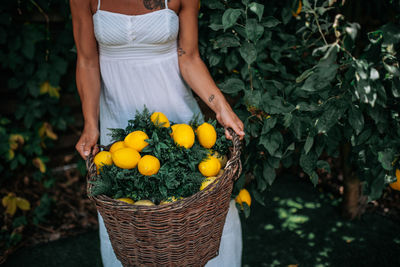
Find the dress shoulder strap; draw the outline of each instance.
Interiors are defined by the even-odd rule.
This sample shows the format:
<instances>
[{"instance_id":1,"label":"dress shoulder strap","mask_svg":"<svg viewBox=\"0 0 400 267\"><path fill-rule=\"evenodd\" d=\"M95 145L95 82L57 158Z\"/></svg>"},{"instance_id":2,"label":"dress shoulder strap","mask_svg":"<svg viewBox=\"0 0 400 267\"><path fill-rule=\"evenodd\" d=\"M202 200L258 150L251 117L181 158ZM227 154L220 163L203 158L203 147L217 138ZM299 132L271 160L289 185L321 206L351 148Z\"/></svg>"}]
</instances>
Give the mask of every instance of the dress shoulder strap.
<instances>
[{"instance_id":1,"label":"dress shoulder strap","mask_svg":"<svg viewBox=\"0 0 400 267\"><path fill-rule=\"evenodd\" d=\"M98 0L98 3L97 10L100 10L101 0Z\"/></svg>"},{"instance_id":2,"label":"dress shoulder strap","mask_svg":"<svg viewBox=\"0 0 400 267\"><path fill-rule=\"evenodd\" d=\"M168 0L165 0L165 8L168 9ZM99 0L99 1L100 1L101 0Z\"/></svg>"}]
</instances>

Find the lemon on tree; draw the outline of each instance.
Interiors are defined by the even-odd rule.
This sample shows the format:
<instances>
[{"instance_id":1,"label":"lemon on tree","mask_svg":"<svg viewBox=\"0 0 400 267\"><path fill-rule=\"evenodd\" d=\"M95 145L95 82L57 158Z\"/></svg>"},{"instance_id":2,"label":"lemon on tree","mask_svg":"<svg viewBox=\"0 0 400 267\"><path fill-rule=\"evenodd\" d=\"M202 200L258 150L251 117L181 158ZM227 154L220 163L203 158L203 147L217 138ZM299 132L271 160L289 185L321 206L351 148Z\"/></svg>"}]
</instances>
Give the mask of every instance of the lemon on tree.
<instances>
[{"instance_id":1,"label":"lemon on tree","mask_svg":"<svg viewBox=\"0 0 400 267\"><path fill-rule=\"evenodd\" d=\"M396 173L397 181L390 184L389 184L392 189L400 191L400 169L396 169Z\"/></svg>"},{"instance_id":2,"label":"lemon on tree","mask_svg":"<svg viewBox=\"0 0 400 267\"><path fill-rule=\"evenodd\" d=\"M214 157L210 155L208 157L201 162L199 163L198 168L202 175L206 177L209 177L216 176L219 172L221 168L221 165L219 161Z\"/></svg>"},{"instance_id":3,"label":"lemon on tree","mask_svg":"<svg viewBox=\"0 0 400 267\"><path fill-rule=\"evenodd\" d=\"M145 132L141 131L134 131L127 135L124 140L124 145L127 147L132 148L139 152L140 152L149 144L144 140L149 139L148 135Z\"/></svg>"},{"instance_id":4,"label":"lemon on tree","mask_svg":"<svg viewBox=\"0 0 400 267\"><path fill-rule=\"evenodd\" d=\"M118 141L114 143L113 143L110 148L109 152L112 153L122 148L125 148L126 147L124 143L124 141Z\"/></svg>"},{"instance_id":5,"label":"lemon on tree","mask_svg":"<svg viewBox=\"0 0 400 267\"><path fill-rule=\"evenodd\" d=\"M243 209L243 202L245 202L250 208L251 204L251 197L249 191L245 189L241 189L239 193L235 199L236 202L239 203L242 207Z\"/></svg>"},{"instance_id":6,"label":"lemon on tree","mask_svg":"<svg viewBox=\"0 0 400 267\"><path fill-rule=\"evenodd\" d=\"M128 198L118 198L117 200L130 204L134 204L134 201L132 199Z\"/></svg>"},{"instance_id":7,"label":"lemon on tree","mask_svg":"<svg viewBox=\"0 0 400 267\"><path fill-rule=\"evenodd\" d=\"M178 124L177 126L173 126L172 129L173 130L172 135L174 141L177 145L185 147L187 149L191 148L193 146L195 139L195 135L193 130L191 126L186 124Z\"/></svg>"},{"instance_id":8,"label":"lemon on tree","mask_svg":"<svg viewBox=\"0 0 400 267\"><path fill-rule=\"evenodd\" d=\"M209 149L209 148L213 147L216 142L217 136L216 130L215 130L214 126L206 122L197 127L196 131L197 137L201 146L202 146Z\"/></svg>"},{"instance_id":9,"label":"lemon on tree","mask_svg":"<svg viewBox=\"0 0 400 267\"><path fill-rule=\"evenodd\" d=\"M160 168L160 161L155 157L151 155L144 155L139 161L138 165L138 169L141 174L146 176L150 176L158 173L158 172Z\"/></svg>"},{"instance_id":10,"label":"lemon on tree","mask_svg":"<svg viewBox=\"0 0 400 267\"><path fill-rule=\"evenodd\" d=\"M165 114L164 114L160 112L154 112L151 116L150 118L154 125L158 127L170 127L170 123L168 119Z\"/></svg>"},{"instance_id":11,"label":"lemon on tree","mask_svg":"<svg viewBox=\"0 0 400 267\"><path fill-rule=\"evenodd\" d=\"M148 200L138 200L140 201L136 201L134 204L134 205L149 206L153 206L155 205L152 201Z\"/></svg>"},{"instance_id":12,"label":"lemon on tree","mask_svg":"<svg viewBox=\"0 0 400 267\"><path fill-rule=\"evenodd\" d=\"M121 168L124 169L132 169L136 167L138 163L141 158L139 152L132 148L126 147L128 148L122 148L112 153L112 158L116 166Z\"/></svg>"},{"instance_id":13,"label":"lemon on tree","mask_svg":"<svg viewBox=\"0 0 400 267\"><path fill-rule=\"evenodd\" d=\"M100 171L102 167L102 166L107 165L111 165L113 164L112 155L110 152L106 151L102 151L98 153L97 153L95 157L94 158L94 162L96 166L97 170L98 175Z\"/></svg>"}]
</instances>

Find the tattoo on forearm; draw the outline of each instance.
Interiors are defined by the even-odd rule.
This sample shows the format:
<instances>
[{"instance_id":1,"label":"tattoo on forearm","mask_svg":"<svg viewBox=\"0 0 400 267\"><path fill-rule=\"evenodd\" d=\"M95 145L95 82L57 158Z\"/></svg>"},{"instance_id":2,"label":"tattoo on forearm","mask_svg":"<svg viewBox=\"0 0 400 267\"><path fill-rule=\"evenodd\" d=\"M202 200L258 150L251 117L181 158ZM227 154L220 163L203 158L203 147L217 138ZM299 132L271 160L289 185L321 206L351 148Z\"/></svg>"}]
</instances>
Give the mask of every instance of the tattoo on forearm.
<instances>
[{"instance_id":1,"label":"tattoo on forearm","mask_svg":"<svg viewBox=\"0 0 400 267\"><path fill-rule=\"evenodd\" d=\"M145 8L149 10L160 9L164 9L165 7L165 1L163 0L143 0L143 4ZM170 0L168 0L169 3Z\"/></svg>"},{"instance_id":2,"label":"tattoo on forearm","mask_svg":"<svg viewBox=\"0 0 400 267\"><path fill-rule=\"evenodd\" d=\"M186 51L184 50L180 47L178 47L178 56L182 56L182 55L186 54Z\"/></svg>"},{"instance_id":3,"label":"tattoo on forearm","mask_svg":"<svg viewBox=\"0 0 400 267\"><path fill-rule=\"evenodd\" d=\"M208 99L210 103L214 100L215 96L213 94L208 98L210 99Z\"/></svg>"}]
</instances>

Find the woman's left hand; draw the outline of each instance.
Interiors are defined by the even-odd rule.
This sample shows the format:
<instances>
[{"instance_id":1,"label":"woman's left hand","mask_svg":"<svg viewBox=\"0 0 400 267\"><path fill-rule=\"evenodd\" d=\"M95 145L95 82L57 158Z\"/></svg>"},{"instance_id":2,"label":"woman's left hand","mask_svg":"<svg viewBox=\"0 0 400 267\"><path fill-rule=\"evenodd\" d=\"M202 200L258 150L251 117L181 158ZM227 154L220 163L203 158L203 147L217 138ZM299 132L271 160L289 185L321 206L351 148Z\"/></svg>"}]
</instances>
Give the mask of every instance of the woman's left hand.
<instances>
[{"instance_id":1,"label":"woman's left hand","mask_svg":"<svg viewBox=\"0 0 400 267\"><path fill-rule=\"evenodd\" d=\"M229 104L226 101L221 108L220 108L218 113L216 113L216 117L218 121L225 129L225 134L227 139L232 140L232 136L231 135L227 129L231 127L240 138L241 141L244 138L245 134L244 129L244 125L243 123L233 111Z\"/></svg>"}]
</instances>

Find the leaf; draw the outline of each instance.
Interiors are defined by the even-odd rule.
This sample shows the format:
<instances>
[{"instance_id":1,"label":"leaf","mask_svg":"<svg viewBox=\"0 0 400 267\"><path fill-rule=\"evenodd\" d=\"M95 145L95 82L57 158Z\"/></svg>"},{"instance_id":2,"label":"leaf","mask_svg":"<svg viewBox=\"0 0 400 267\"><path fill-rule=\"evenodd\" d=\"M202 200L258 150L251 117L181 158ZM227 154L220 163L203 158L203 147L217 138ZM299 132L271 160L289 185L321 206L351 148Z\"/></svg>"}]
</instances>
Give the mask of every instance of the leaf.
<instances>
[{"instance_id":1,"label":"leaf","mask_svg":"<svg viewBox=\"0 0 400 267\"><path fill-rule=\"evenodd\" d=\"M330 166L328 162L323 160L318 160L317 163L317 168L320 169L321 169L327 172L328 173L332 172L331 171Z\"/></svg>"},{"instance_id":2,"label":"leaf","mask_svg":"<svg viewBox=\"0 0 400 267\"><path fill-rule=\"evenodd\" d=\"M314 186L316 186L318 183L319 178L317 173L316 172L312 172L311 176L310 174L310 179Z\"/></svg>"},{"instance_id":3,"label":"leaf","mask_svg":"<svg viewBox=\"0 0 400 267\"><path fill-rule=\"evenodd\" d=\"M277 122L277 120L274 116L274 118L271 118L264 121L264 123L261 134L263 135L268 133L268 132L274 128Z\"/></svg>"},{"instance_id":4,"label":"leaf","mask_svg":"<svg viewBox=\"0 0 400 267\"><path fill-rule=\"evenodd\" d=\"M305 71L302 74L296 78L296 83L300 83L307 79L310 76L314 73L313 69L309 69Z\"/></svg>"},{"instance_id":5,"label":"leaf","mask_svg":"<svg viewBox=\"0 0 400 267\"><path fill-rule=\"evenodd\" d=\"M53 140L57 140L58 138L57 134L55 133L54 132L52 127L48 122L44 122L40 128L39 128L38 132L40 137L43 138L47 137Z\"/></svg>"},{"instance_id":6,"label":"leaf","mask_svg":"<svg viewBox=\"0 0 400 267\"><path fill-rule=\"evenodd\" d=\"M218 49L230 47L236 47L240 46L240 43L238 39L233 35L228 33L223 35L217 37L217 38L214 44L214 49Z\"/></svg>"},{"instance_id":7,"label":"leaf","mask_svg":"<svg viewBox=\"0 0 400 267\"><path fill-rule=\"evenodd\" d=\"M251 191L251 195L252 195L254 199L262 205L265 206L264 198L263 195L260 194L257 190L253 189Z\"/></svg>"},{"instance_id":8,"label":"leaf","mask_svg":"<svg viewBox=\"0 0 400 267\"><path fill-rule=\"evenodd\" d=\"M19 209L26 211L26 210L30 210L31 206L30 208L30 202L27 200L23 198L17 197L16 200L16 204Z\"/></svg>"},{"instance_id":9,"label":"leaf","mask_svg":"<svg viewBox=\"0 0 400 267\"><path fill-rule=\"evenodd\" d=\"M9 138L9 145L11 150L16 150L18 147L23 145L25 141L23 136L20 134L11 134Z\"/></svg>"},{"instance_id":10,"label":"leaf","mask_svg":"<svg viewBox=\"0 0 400 267\"><path fill-rule=\"evenodd\" d=\"M330 101L326 106L324 111L322 115L316 120L316 128L319 134L320 133L325 133L329 131L338 121L343 115L345 111L345 109L339 101L338 102Z\"/></svg>"},{"instance_id":11,"label":"leaf","mask_svg":"<svg viewBox=\"0 0 400 267\"><path fill-rule=\"evenodd\" d=\"M260 139L259 143L263 145L271 156L275 156L274 155L277 150L281 145L283 142L283 138L280 132L276 130L273 131L266 135L262 135Z\"/></svg>"},{"instance_id":12,"label":"leaf","mask_svg":"<svg viewBox=\"0 0 400 267\"><path fill-rule=\"evenodd\" d=\"M240 9L236 9L228 8L224 13L222 17L222 23L224 30L225 31L236 23L242 12Z\"/></svg>"},{"instance_id":13,"label":"leaf","mask_svg":"<svg viewBox=\"0 0 400 267\"><path fill-rule=\"evenodd\" d=\"M252 41L255 42L257 42L262 36L264 32L264 27L257 23L256 19L248 19L245 27L246 31L247 38Z\"/></svg>"},{"instance_id":14,"label":"leaf","mask_svg":"<svg viewBox=\"0 0 400 267\"><path fill-rule=\"evenodd\" d=\"M209 63L210 67L212 67L218 65L222 58L221 55L213 53L209 55L208 58Z\"/></svg>"},{"instance_id":15,"label":"leaf","mask_svg":"<svg viewBox=\"0 0 400 267\"><path fill-rule=\"evenodd\" d=\"M264 5L254 2L252 2L249 6L250 11L254 12L258 17L260 22L261 22L264 11Z\"/></svg>"},{"instance_id":16,"label":"leaf","mask_svg":"<svg viewBox=\"0 0 400 267\"><path fill-rule=\"evenodd\" d=\"M2 203L3 207L7 207L8 203L10 199L10 192L9 195L3 197L2 199Z\"/></svg>"},{"instance_id":17,"label":"leaf","mask_svg":"<svg viewBox=\"0 0 400 267\"><path fill-rule=\"evenodd\" d=\"M253 43L245 43L239 50L240 54L242 57L246 62L246 63L250 65L251 64L257 59L257 51Z\"/></svg>"},{"instance_id":18,"label":"leaf","mask_svg":"<svg viewBox=\"0 0 400 267\"><path fill-rule=\"evenodd\" d=\"M302 153L300 157L300 165L304 171L305 172L309 175L311 176L316 166L317 162L317 157L315 153L311 151L308 154Z\"/></svg>"},{"instance_id":19,"label":"leaf","mask_svg":"<svg viewBox=\"0 0 400 267\"><path fill-rule=\"evenodd\" d=\"M378 160L382 165L382 166L385 170L389 170L389 171L393 169L392 162L394 158L394 153L392 149L386 149L383 151L378 152Z\"/></svg>"},{"instance_id":20,"label":"leaf","mask_svg":"<svg viewBox=\"0 0 400 267\"><path fill-rule=\"evenodd\" d=\"M281 23L279 20L274 17L270 16L269 16L265 18L265 22L263 22L263 26L268 28L272 28L277 26L277 25Z\"/></svg>"},{"instance_id":21,"label":"leaf","mask_svg":"<svg viewBox=\"0 0 400 267\"><path fill-rule=\"evenodd\" d=\"M242 205L245 216L245 218L248 218L250 215L250 208L245 201L244 203L243 201Z\"/></svg>"},{"instance_id":22,"label":"leaf","mask_svg":"<svg viewBox=\"0 0 400 267\"><path fill-rule=\"evenodd\" d=\"M7 213L12 216L14 215L17 209L16 198L14 193L9 193L7 196L3 197L2 202L3 205L6 209L6 213Z\"/></svg>"},{"instance_id":23,"label":"leaf","mask_svg":"<svg viewBox=\"0 0 400 267\"><path fill-rule=\"evenodd\" d=\"M307 155L308 153L312 147L314 142L314 138L313 137L309 135L306 140L304 147L304 150Z\"/></svg>"},{"instance_id":24,"label":"leaf","mask_svg":"<svg viewBox=\"0 0 400 267\"><path fill-rule=\"evenodd\" d=\"M212 30L217 31L223 29L224 29L223 25L214 23L210 24L209 26Z\"/></svg>"},{"instance_id":25,"label":"leaf","mask_svg":"<svg viewBox=\"0 0 400 267\"><path fill-rule=\"evenodd\" d=\"M46 166L41 158L37 157L32 160L34 166L38 168L39 169L41 173L45 173L46 171Z\"/></svg>"},{"instance_id":26,"label":"leaf","mask_svg":"<svg viewBox=\"0 0 400 267\"><path fill-rule=\"evenodd\" d=\"M357 135L362 132L362 131L364 127L364 118L362 113L359 109L354 106L352 106L352 107L349 111L349 117L348 119L350 124L356 132Z\"/></svg>"},{"instance_id":27,"label":"leaf","mask_svg":"<svg viewBox=\"0 0 400 267\"><path fill-rule=\"evenodd\" d=\"M330 85L331 81L335 79L338 68L339 67L336 63L337 53L337 46L332 45L328 50L324 57L320 60L318 64L310 70L311 74L307 78L304 84L301 89L309 92L313 92L324 89ZM307 75L308 73L304 74Z\"/></svg>"},{"instance_id":28,"label":"leaf","mask_svg":"<svg viewBox=\"0 0 400 267\"><path fill-rule=\"evenodd\" d=\"M266 162L264 162L263 167L263 176L266 182L271 186L273 183L276 177L276 173L274 168L273 168Z\"/></svg>"},{"instance_id":29,"label":"leaf","mask_svg":"<svg viewBox=\"0 0 400 267\"><path fill-rule=\"evenodd\" d=\"M53 97L59 99L60 97L60 92L59 94L60 88L61 87L52 87L48 80L40 85L40 94L49 94L50 97Z\"/></svg>"},{"instance_id":30,"label":"leaf","mask_svg":"<svg viewBox=\"0 0 400 267\"><path fill-rule=\"evenodd\" d=\"M243 81L241 79L235 78L230 78L224 82L221 89L224 93L233 94L235 94L245 89L245 85Z\"/></svg>"}]
</instances>

